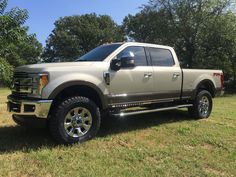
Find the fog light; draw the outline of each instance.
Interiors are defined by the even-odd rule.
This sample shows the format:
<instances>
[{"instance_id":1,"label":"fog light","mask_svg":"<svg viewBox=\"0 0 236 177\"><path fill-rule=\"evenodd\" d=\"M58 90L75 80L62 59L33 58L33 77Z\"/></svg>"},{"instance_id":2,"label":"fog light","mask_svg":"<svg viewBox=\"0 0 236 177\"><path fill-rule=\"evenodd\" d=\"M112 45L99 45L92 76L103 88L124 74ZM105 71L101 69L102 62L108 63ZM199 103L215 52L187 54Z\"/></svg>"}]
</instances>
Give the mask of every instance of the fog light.
<instances>
[{"instance_id":1,"label":"fog light","mask_svg":"<svg viewBox=\"0 0 236 177\"><path fill-rule=\"evenodd\" d=\"M34 112L35 110L35 105L24 105L24 112Z\"/></svg>"}]
</instances>

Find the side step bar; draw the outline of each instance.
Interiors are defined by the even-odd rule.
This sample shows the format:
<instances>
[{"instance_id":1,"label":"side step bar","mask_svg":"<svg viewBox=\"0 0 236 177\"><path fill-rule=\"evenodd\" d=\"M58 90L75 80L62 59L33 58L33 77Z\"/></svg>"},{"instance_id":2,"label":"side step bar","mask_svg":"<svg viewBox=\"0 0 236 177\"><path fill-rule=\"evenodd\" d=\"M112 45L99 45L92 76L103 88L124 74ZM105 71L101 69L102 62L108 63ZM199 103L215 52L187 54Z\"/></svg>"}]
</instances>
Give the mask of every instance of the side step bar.
<instances>
[{"instance_id":1,"label":"side step bar","mask_svg":"<svg viewBox=\"0 0 236 177\"><path fill-rule=\"evenodd\" d=\"M126 112L122 112L113 114L114 116L118 116L122 117L134 115L143 114L157 112L171 110L182 108L191 107L194 105L192 104L184 104L186 105L181 105L169 107L161 108L154 109L144 110L134 111Z\"/></svg>"}]
</instances>

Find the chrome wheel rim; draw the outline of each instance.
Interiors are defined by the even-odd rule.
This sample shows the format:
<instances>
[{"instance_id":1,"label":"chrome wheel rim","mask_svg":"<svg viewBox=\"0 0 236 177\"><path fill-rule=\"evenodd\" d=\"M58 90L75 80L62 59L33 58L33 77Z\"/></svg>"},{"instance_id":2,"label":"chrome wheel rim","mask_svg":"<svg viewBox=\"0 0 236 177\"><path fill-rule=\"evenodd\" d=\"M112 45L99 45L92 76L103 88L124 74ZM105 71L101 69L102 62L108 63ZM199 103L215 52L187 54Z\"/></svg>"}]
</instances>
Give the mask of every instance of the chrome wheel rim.
<instances>
[{"instance_id":1,"label":"chrome wheel rim","mask_svg":"<svg viewBox=\"0 0 236 177\"><path fill-rule=\"evenodd\" d=\"M198 105L199 112L202 116L206 116L208 114L209 108L210 103L208 97L207 96L203 96L199 102L199 107Z\"/></svg>"},{"instance_id":2,"label":"chrome wheel rim","mask_svg":"<svg viewBox=\"0 0 236 177\"><path fill-rule=\"evenodd\" d=\"M68 136L69 135L71 137L76 138L84 136L91 128L92 124L92 116L89 110L83 107L77 107L72 109L67 113L67 114L64 121L64 128Z\"/></svg>"}]
</instances>

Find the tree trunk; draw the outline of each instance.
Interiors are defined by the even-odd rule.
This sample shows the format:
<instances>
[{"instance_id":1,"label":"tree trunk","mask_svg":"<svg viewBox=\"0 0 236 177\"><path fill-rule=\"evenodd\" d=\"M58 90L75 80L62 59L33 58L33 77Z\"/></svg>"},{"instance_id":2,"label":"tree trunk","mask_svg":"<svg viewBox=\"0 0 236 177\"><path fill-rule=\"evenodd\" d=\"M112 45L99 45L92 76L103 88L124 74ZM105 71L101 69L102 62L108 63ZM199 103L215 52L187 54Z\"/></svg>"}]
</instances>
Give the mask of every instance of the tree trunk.
<instances>
[{"instance_id":1,"label":"tree trunk","mask_svg":"<svg viewBox=\"0 0 236 177\"><path fill-rule=\"evenodd\" d=\"M232 63L233 77L233 81L232 90L234 92L236 92L236 64L235 66L236 63L235 62L236 60L233 60L231 61Z\"/></svg>"},{"instance_id":2,"label":"tree trunk","mask_svg":"<svg viewBox=\"0 0 236 177\"><path fill-rule=\"evenodd\" d=\"M186 59L188 66L188 68L193 68L193 63L195 52L194 44L188 44L186 47L187 50Z\"/></svg>"}]
</instances>

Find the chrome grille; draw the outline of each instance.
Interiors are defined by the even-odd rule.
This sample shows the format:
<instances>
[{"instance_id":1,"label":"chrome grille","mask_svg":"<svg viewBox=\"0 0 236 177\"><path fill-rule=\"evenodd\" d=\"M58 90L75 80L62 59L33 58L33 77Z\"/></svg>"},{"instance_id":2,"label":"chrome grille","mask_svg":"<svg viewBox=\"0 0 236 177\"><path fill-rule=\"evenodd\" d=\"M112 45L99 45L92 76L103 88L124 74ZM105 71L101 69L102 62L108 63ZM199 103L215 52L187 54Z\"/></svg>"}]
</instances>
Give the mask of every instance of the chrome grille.
<instances>
[{"instance_id":1,"label":"chrome grille","mask_svg":"<svg viewBox=\"0 0 236 177\"><path fill-rule=\"evenodd\" d=\"M33 82L32 84L32 77L30 77L28 73L24 72L15 72L13 76L14 76L13 80L12 89L12 95L16 97L27 97L29 93L30 95L32 91Z\"/></svg>"}]
</instances>

